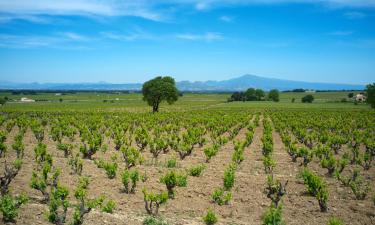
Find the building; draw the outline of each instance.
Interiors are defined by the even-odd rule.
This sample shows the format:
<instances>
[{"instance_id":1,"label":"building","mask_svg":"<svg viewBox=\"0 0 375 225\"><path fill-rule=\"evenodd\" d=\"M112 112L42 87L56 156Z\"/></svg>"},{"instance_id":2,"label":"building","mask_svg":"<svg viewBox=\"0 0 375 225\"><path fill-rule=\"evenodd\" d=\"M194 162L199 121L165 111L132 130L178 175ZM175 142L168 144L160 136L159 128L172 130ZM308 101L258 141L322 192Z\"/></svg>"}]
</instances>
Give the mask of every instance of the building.
<instances>
[{"instance_id":1,"label":"building","mask_svg":"<svg viewBox=\"0 0 375 225\"><path fill-rule=\"evenodd\" d=\"M35 102L35 100L24 97L23 98L22 97L20 101L23 102Z\"/></svg>"},{"instance_id":2,"label":"building","mask_svg":"<svg viewBox=\"0 0 375 225\"><path fill-rule=\"evenodd\" d=\"M366 100L366 96L362 94L357 94L355 97L355 101L360 102L365 102Z\"/></svg>"}]
</instances>

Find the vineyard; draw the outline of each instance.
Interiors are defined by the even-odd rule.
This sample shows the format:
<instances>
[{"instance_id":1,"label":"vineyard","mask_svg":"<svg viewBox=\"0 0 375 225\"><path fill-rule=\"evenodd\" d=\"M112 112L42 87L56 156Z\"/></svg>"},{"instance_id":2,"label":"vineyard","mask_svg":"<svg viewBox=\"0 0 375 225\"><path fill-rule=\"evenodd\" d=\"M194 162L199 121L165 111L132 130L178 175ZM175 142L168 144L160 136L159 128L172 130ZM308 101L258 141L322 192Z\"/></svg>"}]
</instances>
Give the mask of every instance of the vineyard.
<instances>
[{"instance_id":1,"label":"vineyard","mask_svg":"<svg viewBox=\"0 0 375 225\"><path fill-rule=\"evenodd\" d=\"M223 109L173 111L154 114L146 112L109 112L95 111L77 112L7 111L0 114L0 157L1 210L0 218L4 223L33 224L253 224L375 224L375 112L369 110L269 109L229 108Z\"/></svg>"}]
</instances>

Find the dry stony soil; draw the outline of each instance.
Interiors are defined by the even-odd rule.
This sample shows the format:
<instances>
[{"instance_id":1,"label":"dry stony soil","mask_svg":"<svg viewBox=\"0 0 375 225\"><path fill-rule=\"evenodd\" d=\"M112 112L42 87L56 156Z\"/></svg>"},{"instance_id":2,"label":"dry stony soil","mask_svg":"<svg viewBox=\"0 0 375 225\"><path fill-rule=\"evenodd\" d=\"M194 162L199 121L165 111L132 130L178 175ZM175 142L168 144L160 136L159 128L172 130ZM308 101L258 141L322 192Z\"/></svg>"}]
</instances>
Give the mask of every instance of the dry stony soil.
<instances>
[{"instance_id":1,"label":"dry stony soil","mask_svg":"<svg viewBox=\"0 0 375 225\"><path fill-rule=\"evenodd\" d=\"M181 161L175 153L171 151L160 156L156 165L151 164L151 154L146 150L143 154L146 160L143 165L135 166L142 174L146 174L148 178L146 182L139 181L135 194L127 194L123 192L123 186L121 182L121 174L124 168L121 154L114 149L113 141L108 139L104 140L109 147L107 152L97 152L93 158L103 158L107 160L114 154L118 155L119 168L116 178L109 180L104 170L97 167L92 160L84 160L83 175L91 179L88 192L90 197L104 196L115 201L116 208L113 214L104 213L99 210L94 210L85 216L84 224L141 224L146 215L145 211L142 190L143 186L154 190L165 190L165 186L159 182L160 176L168 170L165 165L166 160L175 157L179 160L177 170L184 171L193 165L204 163L206 168L200 177L188 177L187 187L177 187L175 199L167 201L160 209L160 215L171 224L203 224L202 217L211 206L218 216L218 224L262 224L262 215L270 205L271 201L266 197L265 190L267 176L264 171L261 152L262 144L261 139L263 132L262 122L260 126L256 128L252 144L245 151L245 159L236 171L235 185L232 190L233 198L229 205L218 206L211 201L211 195L214 189L223 185L223 176L225 168L231 161L232 154L234 150L233 143L229 142L220 148L219 152L209 163L205 163L205 157L201 147L195 148L192 155ZM274 150L273 157L277 164L274 171L275 177L283 182L288 180L287 193L283 198L283 217L286 223L294 225L327 224L329 218L334 216L342 219L345 224L364 225L375 224L375 208L371 198L373 192L364 200L355 200L354 195L349 188L341 185L337 180L326 175L326 170L322 169L317 160L309 164L309 168L313 169L327 182L329 190L328 213L320 212L317 200L306 193L306 189L298 174L302 167L299 162L293 163L287 153L278 133L273 132ZM21 207L16 223L28 225L41 224L50 224L46 219L47 206L37 201L42 197L40 193L30 187L30 181L33 169L37 167L34 158L34 148L37 142L30 128L25 134L24 141L26 148L22 168L11 184L12 194L19 194L25 191L30 197L30 201ZM44 142L47 146L48 152L53 155L54 166L61 169L60 183L70 189L70 201L74 202L74 192L79 176L72 174L67 160L62 152L56 149L56 143L46 135ZM5 161L11 162L16 156L11 147L14 137L19 130L16 126L10 133L6 141L8 151L5 158L0 158L1 166L0 172L3 173ZM370 182L374 191L375 171L375 164L371 169L362 173ZM235 139L244 140L246 129L242 129ZM351 166L345 169L344 173L350 174ZM71 219L72 209L68 213L68 224ZM73 143L79 145L78 136ZM78 146L73 150L78 153Z\"/></svg>"}]
</instances>

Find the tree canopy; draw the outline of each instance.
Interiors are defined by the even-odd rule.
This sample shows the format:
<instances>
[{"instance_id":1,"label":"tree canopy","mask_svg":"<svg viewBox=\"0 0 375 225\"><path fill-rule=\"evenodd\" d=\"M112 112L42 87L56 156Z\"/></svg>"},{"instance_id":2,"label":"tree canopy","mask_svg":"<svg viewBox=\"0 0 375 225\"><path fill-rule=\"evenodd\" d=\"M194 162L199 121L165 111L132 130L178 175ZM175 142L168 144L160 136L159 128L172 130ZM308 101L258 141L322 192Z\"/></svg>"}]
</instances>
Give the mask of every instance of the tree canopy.
<instances>
[{"instance_id":1,"label":"tree canopy","mask_svg":"<svg viewBox=\"0 0 375 225\"><path fill-rule=\"evenodd\" d=\"M372 108L375 108L375 83L371 84L369 84L366 86L366 90L367 100L366 100L368 104L370 104Z\"/></svg>"},{"instance_id":2,"label":"tree canopy","mask_svg":"<svg viewBox=\"0 0 375 225\"><path fill-rule=\"evenodd\" d=\"M314 99L313 95L309 94L309 95L304 96L301 100L303 103L312 103Z\"/></svg>"},{"instance_id":3,"label":"tree canopy","mask_svg":"<svg viewBox=\"0 0 375 225\"><path fill-rule=\"evenodd\" d=\"M166 101L169 105L177 101L179 94L175 84L175 80L171 77L167 76L163 77L159 76L155 78L144 83L142 88L143 100L147 102L152 108L153 112L158 112L159 106L162 101Z\"/></svg>"},{"instance_id":4,"label":"tree canopy","mask_svg":"<svg viewBox=\"0 0 375 225\"><path fill-rule=\"evenodd\" d=\"M0 105L4 105L5 104L7 100L4 98L0 98Z\"/></svg>"},{"instance_id":5,"label":"tree canopy","mask_svg":"<svg viewBox=\"0 0 375 225\"><path fill-rule=\"evenodd\" d=\"M273 101L275 102L279 102L279 91L276 89L272 89L268 94L268 98Z\"/></svg>"}]
</instances>

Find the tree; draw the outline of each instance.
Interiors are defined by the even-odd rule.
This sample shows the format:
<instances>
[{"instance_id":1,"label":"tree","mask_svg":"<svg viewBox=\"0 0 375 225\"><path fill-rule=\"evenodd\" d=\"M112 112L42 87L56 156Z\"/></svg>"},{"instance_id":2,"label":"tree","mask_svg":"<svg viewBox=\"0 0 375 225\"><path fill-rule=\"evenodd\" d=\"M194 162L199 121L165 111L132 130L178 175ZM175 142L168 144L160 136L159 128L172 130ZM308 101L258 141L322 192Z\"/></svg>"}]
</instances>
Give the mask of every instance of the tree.
<instances>
[{"instance_id":1,"label":"tree","mask_svg":"<svg viewBox=\"0 0 375 225\"><path fill-rule=\"evenodd\" d=\"M230 100L231 101L244 101L245 99L244 93L242 92L235 92L231 95Z\"/></svg>"},{"instance_id":2,"label":"tree","mask_svg":"<svg viewBox=\"0 0 375 225\"><path fill-rule=\"evenodd\" d=\"M305 96L301 99L303 103L312 103L314 99L313 95L310 94Z\"/></svg>"},{"instance_id":3,"label":"tree","mask_svg":"<svg viewBox=\"0 0 375 225\"><path fill-rule=\"evenodd\" d=\"M249 90L248 88L244 94L247 101L253 101L257 100L256 94L256 90L253 88L249 88Z\"/></svg>"},{"instance_id":4,"label":"tree","mask_svg":"<svg viewBox=\"0 0 375 225\"><path fill-rule=\"evenodd\" d=\"M367 103L371 105L372 108L375 108L375 83L371 84L369 84L366 86L366 90L364 91L366 91L367 99Z\"/></svg>"},{"instance_id":5,"label":"tree","mask_svg":"<svg viewBox=\"0 0 375 225\"><path fill-rule=\"evenodd\" d=\"M354 93L352 92L348 94L348 98L353 98L354 97Z\"/></svg>"},{"instance_id":6,"label":"tree","mask_svg":"<svg viewBox=\"0 0 375 225\"><path fill-rule=\"evenodd\" d=\"M263 97L265 97L265 92L261 89L256 89L255 92L255 96L256 96L258 101L262 100Z\"/></svg>"},{"instance_id":7,"label":"tree","mask_svg":"<svg viewBox=\"0 0 375 225\"><path fill-rule=\"evenodd\" d=\"M278 102L279 100L279 91L276 89L272 89L268 94L268 98L275 102Z\"/></svg>"},{"instance_id":8,"label":"tree","mask_svg":"<svg viewBox=\"0 0 375 225\"><path fill-rule=\"evenodd\" d=\"M5 104L7 100L4 98L0 98L0 105L4 105Z\"/></svg>"},{"instance_id":9,"label":"tree","mask_svg":"<svg viewBox=\"0 0 375 225\"><path fill-rule=\"evenodd\" d=\"M143 100L147 102L149 104L148 105L152 106L153 112L158 112L159 106L162 101L167 101L169 105L170 104L174 103L178 98L179 93L176 87L174 79L171 77L167 76L163 77L159 76L155 78L144 83L142 88Z\"/></svg>"}]
</instances>

